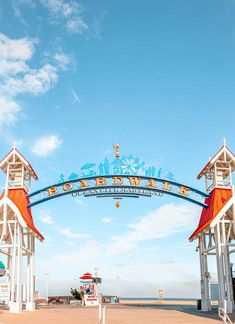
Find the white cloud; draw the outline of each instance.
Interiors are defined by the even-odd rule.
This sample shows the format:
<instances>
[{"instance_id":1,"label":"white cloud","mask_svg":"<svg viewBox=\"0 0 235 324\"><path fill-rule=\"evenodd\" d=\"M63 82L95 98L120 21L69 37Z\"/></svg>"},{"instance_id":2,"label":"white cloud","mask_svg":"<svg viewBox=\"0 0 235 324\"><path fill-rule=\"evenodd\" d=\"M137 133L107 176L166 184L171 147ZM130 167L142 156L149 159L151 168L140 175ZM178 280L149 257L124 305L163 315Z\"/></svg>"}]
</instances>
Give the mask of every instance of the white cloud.
<instances>
[{"instance_id":1,"label":"white cloud","mask_svg":"<svg viewBox=\"0 0 235 324\"><path fill-rule=\"evenodd\" d=\"M38 95L47 92L54 86L57 81L58 77L57 72L57 68L49 64L45 64L43 67L37 70L31 70L26 74L22 77L14 78L10 77L0 89L0 90L12 96L15 96L19 94L24 94L28 93L34 95Z\"/></svg>"},{"instance_id":2,"label":"white cloud","mask_svg":"<svg viewBox=\"0 0 235 324\"><path fill-rule=\"evenodd\" d=\"M60 70L65 70L67 66L70 62L69 57L61 52L54 55L54 63L52 64L47 63L38 68L32 68L28 65L28 61L32 59L35 51L36 40L29 38L12 39L1 33L0 34L0 102L1 106L0 115L0 129L4 126L12 126L18 119L21 108L16 96L24 94L39 95L47 92L55 85L58 80L58 74Z\"/></svg>"},{"instance_id":3,"label":"white cloud","mask_svg":"<svg viewBox=\"0 0 235 324\"><path fill-rule=\"evenodd\" d=\"M49 215L44 214L40 214L39 217L39 218L41 222L49 225L53 224L53 221L51 216Z\"/></svg>"},{"instance_id":4,"label":"white cloud","mask_svg":"<svg viewBox=\"0 0 235 324\"><path fill-rule=\"evenodd\" d=\"M80 3L72 1L56 0L41 0L41 4L47 8L49 12L50 16L50 22L56 24L63 22L67 29L69 31L73 33L81 33L85 30L87 29L87 25L84 20L82 16L82 7Z\"/></svg>"},{"instance_id":5,"label":"white cloud","mask_svg":"<svg viewBox=\"0 0 235 324\"><path fill-rule=\"evenodd\" d=\"M148 240L161 238L170 236L176 233L186 231L192 229L196 226L196 221L199 213L199 209L195 207L190 207L186 205L178 206L172 204L168 204L163 206L156 210L141 218L137 221L129 225L130 230L122 234L115 236L111 237L113 242L109 245L108 250L108 254L113 254L135 249L137 246L138 242Z\"/></svg>"},{"instance_id":6,"label":"white cloud","mask_svg":"<svg viewBox=\"0 0 235 324\"><path fill-rule=\"evenodd\" d=\"M5 123L5 125L10 126L14 125L14 124L17 119L18 114L21 110L20 106L13 100L7 98L3 96L0 96L0 129Z\"/></svg>"},{"instance_id":7,"label":"white cloud","mask_svg":"<svg viewBox=\"0 0 235 324\"><path fill-rule=\"evenodd\" d=\"M67 29L72 32L75 33L79 33L81 34L86 28L87 30L87 26L81 17L77 17L79 18L76 18L68 20L67 25Z\"/></svg>"},{"instance_id":8,"label":"white cloud","mask_svg":"<svg viewBox=\"0 0 235 324\"><path fill-rule=\"evenodd\" d=\"M30 38L12 39L8 38L7 36L1 33L0 36L0 56L1 60L3 59L11 61L26 61L32 58L35 49L34 48L35 40L29 39Z\"/></svg>"},{"instance_id":9,"label":"white cloud","mask_svg":"<svg viewBox=\"0 0 235 324\"><path fill-rule=\"evenodd\" d=\"M69 227L66 228L60 231L60 233L70 238L75 239L86 239L90 238L90 235L89 235L85 233L76 233L72 232L71 228Z\"/></svg>"},{"instance_id":10,"label":"white cloud","mask_svg":"<svg viewBox=\"0 0 235 324\"><path fill-rule=\"evenodd\" d=\"M101 219L101 222L105 224L111 223L112 222L112 218L108 217L105 217Z\"/></svg>"},{"instance_id":11,"label":"white cloud","mask_svg":"<svg viewBox=\"0 0 235 324\"><path fill-rule=\"evenodd\" d=\"M54 152L61 146L62 142L62 141L58 136L54 135L50 135L48 136L44 136L37 139L33 145L32 150L33 153L38 156L46 156L53 153Z\"/></svg>"},{"instance_id":12,"label":"white cloud","mask_svg":"<svg viewBox=\"0 0 235 324\"><path fill-rule=\"evenodd\" d=\"M57 52L54 57L61 69L66 70L68 65L71 63L71 58L67 55L61 52Z\"/></svg>"},{"instance_id":13,"label":"white cloud","mask_svg":"<svg viewBox=\"0 0 235 324\"><path fill-rule=\"evenodd\" d=\"M6 76L9 75L13 75L24 72L28 71L29 69L28 67L24 61L12 61L4 59L1 59L0 64L0 75Z\"/></svg>"}]
</instances>

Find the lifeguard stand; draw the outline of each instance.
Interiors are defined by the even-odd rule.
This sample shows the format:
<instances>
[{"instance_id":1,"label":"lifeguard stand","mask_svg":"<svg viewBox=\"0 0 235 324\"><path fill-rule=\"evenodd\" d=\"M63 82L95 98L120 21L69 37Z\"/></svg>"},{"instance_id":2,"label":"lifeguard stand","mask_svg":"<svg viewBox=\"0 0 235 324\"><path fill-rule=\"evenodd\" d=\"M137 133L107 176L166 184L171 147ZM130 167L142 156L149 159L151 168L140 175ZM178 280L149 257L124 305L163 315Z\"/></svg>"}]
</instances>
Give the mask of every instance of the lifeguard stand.
<instances>
[{"instance_id":1,"label":"lifeguard stand","mask_svg":"<svg viewBox=\"0 0 235 324\"><path fill-rule=\"evenodd\" d=\"M94 278L91 273L87 272L82 276L80 278L80 283L83 288L83 290L85 294L84 299L85 297L85 306L95 306L99 305L99 295L97 287L98 284L101 284L101 278L100 278L96 276Z\"/></svg>"},{"instance_id":2,"label":"lifeguard stand","mask_svg":"<svg viewBox=\"0 0 235 324\"><path fill-rule=\"evenodd\" d=\"M208 270L208 255L216 255L218 284L219 302L219 307L223 308L229 313L233 312L234 304L234 300L232 282L232 274L230 260L230 254L234 252L235 245L233 241L235 238L235 215L234 211L235 201L232 180L232 174L235 169L235 155L228 149L225 144L209 161L197 177L198 179L205 178L206 189L211 196L204 201L209 207L202 210L201 216L198 227L190 237L190 240L198 239L198 248L200 259L201 281L201 288L202 310L205 311L211 310L211 303L209 289L210 272Z\"/></svg>"},{"instance_id":3,"label":"lifeguard stand","mask_svg":"<svg viewBox=\"0 0 235 324\"><path fill-rule=\"evenodd\" d=\"M26 310L35 310L35 278L34 271L35 237L42 241L44 239L40 232L35 228L31 211L27 206L29 202L27 195L29 192L31 179L38 180L38 177L30 164L20 153L14 146L13 149L4 157L0 163L0 169L6 174L6 181L5 188L0 198L0 252L7 256L7 265L6 269L9 286L9 311L18 313L22 311L22 301L26 302ZM27 261L25 266L27 275L26 282L26 295L24 299L23 294L23 286L24 282L23 269L24 269L23 260L24 255Z\"/></svg>"}]
</instances>

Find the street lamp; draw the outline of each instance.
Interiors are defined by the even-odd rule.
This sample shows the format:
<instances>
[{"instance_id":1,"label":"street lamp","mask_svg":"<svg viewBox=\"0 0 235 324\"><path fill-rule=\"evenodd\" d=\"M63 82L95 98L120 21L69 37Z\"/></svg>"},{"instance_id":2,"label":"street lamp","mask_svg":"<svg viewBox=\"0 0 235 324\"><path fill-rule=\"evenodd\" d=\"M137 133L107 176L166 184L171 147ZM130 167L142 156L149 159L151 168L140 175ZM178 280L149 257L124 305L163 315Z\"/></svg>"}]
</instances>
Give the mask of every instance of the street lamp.
<instances>
[{"instance_id":1,"label":"street lamp","mask_svg":"<svg viewBox=\"0 0 235 324\"><path fill-rule=\"evenodd\" d=\"M118 287L117 292L118 290L118 297L120 301L120 276L116 276Z\"/></svg>"},{"instance_id":2,"label":"street lamp","mask_svg":"<svg viewBox=\"0 0 235 324\"><path fill-rule=\"evenodd\" d=\"M96 267L93 269L95 270L94 274L95 280L95 295L98 296L99 295L98 288L98 281L97 276L98 278L98 268Z\"/></svg>"},{"instance_id":3,"label":"street lamp","mask_svg":"<svg viewBox=\"0 0 235 324\"><path fill-rule=\"evenodd\" d=\"M49 273L47 272L45 273L46 277L46 301L48 305L48 279Z\"/></svg>"}]
</instances>

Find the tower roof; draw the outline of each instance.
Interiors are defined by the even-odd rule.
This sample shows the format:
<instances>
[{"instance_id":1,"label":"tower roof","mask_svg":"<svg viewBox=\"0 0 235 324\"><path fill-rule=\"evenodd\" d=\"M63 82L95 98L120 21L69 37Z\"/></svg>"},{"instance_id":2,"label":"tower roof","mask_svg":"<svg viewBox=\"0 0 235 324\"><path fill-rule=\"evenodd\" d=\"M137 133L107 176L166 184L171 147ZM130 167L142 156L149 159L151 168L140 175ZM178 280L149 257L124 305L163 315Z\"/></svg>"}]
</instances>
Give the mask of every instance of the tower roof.
<instances>
[{"instance_id":1,"label":"tower roof","mask_svg":"<svg viewBox=\"0 0 235 324\"><path fill-rule=\"evenodd\" d=\"M193 240L194 239L204 230L209 227L212 222L216 217L232 196L232 190L227 188L215 188L211 193L210 197L205 199L205 203L210 207L208 208L203 208L198 226L194 232L192 234L189 239L189 240Z\"/></svg>"},{"instance_id":2,"label":"tower roof","mask_svg":"<svg viewBox=\"0 0 235 324\"><path fill-rule=\"evenodd\" d=\"M216 162L221 160L221 163L224 159L222 158L225 153L226 161L231 162L231 171L234 171L235 169L235 157L233 153L229 150L227 146L224 145L208 162L202 170L198 175L197 178L198 180L202 178L201 177L205 175L208 170L210 170L215 163Z\"/></svg>"},{"instance_id":3,"label":"tower roof","mask_svg":"<svg viewBox=\"0 0 235 324\"><path fill-rule=\"evenodd\" d=\"M15 188L13 189L8 189L7 197L11 200L11 201L17 208L21 216L25 222L28 227L33 231L38 239L42 241L44 240L44 238L40 232L37 229L34 224L33 217L31 212L31 208L28 208L29 201L30 202L26 192L23 188ZM0 197L0 201L5 198L4 197L4 191Z\"/></svg>"},{"instance_id":4,"label":"tower roof","mask_svg":"<svg viewBox=\"0 0 235 324\"><path fill-rule=\"evenodd\" d=\"M38 177L36 173L29 162L27 160L16 148L13 148L0 162L0 167L4 173L7 173L7 166L9 162L13 162L15 157L16 161L17 162L21 162L24 166L29 172L32 177L36 180L38 180Z\"/></svg>"},{"instance_id":5,"label":"tower roof","mask_svg":"<svg viewBox=\"0 0 235 324\"><path fill-rule=\"evenodd\" d=\"M79 278L83 280L89 279L92 279L93 278L92 274L91 274L88 272L86 273L82 276Z\"/></svg>"}]
</instances>

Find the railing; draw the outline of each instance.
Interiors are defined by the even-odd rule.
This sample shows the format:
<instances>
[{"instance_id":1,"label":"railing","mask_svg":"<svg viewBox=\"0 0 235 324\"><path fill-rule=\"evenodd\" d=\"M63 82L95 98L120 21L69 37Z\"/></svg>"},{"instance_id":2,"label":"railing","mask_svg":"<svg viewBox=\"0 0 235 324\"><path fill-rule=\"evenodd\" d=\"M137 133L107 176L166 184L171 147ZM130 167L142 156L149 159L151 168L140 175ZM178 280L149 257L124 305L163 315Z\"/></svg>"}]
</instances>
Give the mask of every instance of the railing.
<instances>
[{"instance_id":1,"label":"railing","mask_svg":"<svg viewBox=\"0 0 235 324\"><path fill-rule=\"evenodd\" d=\"M105 324L106 320L105 315L107 314L105 313L106 309L104 305L103 307L102 304L99 304L98 310L99 312L99 319L98 324Z\"/></svg>"},{"instance_id":2,"label":"railing","mask_svg":"<svg viewBox=\"0 0 235 324\"><path fill-rule=\"evenodd\" d=\"M222 320L224 324L234 324L229 317L227 313L227 304L225 299L224 304L224 308L220 307L218 309L218 314L219 316Z\"/></svg>"}]
</instances>

